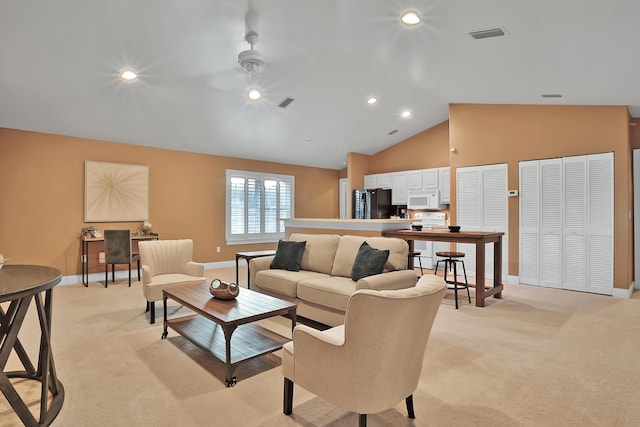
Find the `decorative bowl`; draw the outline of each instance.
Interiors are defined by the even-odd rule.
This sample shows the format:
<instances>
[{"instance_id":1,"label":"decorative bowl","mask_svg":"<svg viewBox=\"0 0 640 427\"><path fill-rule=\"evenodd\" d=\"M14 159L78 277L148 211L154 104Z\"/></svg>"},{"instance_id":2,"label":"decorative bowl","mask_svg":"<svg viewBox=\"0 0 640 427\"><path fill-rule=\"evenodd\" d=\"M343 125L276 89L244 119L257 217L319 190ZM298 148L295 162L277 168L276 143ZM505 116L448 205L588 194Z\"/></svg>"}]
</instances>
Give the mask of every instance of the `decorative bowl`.
<instances>
[{"instance_id":1,"label":"decorative bowl","mask_svg":"<svg viewBox=\"0 0 640 427\"><path fill-rule=\"evenodd\" d=\"M209 287L210 292L214 298L224 300L228 300L236 298L239 294L239 287L237 284L223 281L219 279L214 279L211 283Z\"/></svg>"},{"instance_id":2,"label":"decorative bowl","mask_svg":"<svg viewBox=\"0 0 640 427\"><path fill-rule=\"evenodd\" d=\"M421 231L423 227L422 224L412 224L411 226L414 231Z\"/></svg>"},{"instance_id":3,"label":"decorative bowl","mask_svg":"<svg viewBox=\"0 0 640 427\"><path fill-rule=\"evenodd\" d=\"M450 232L459 232L461 227L459 226L449 225L448 227Z\"/></svg>"}]
</instances>

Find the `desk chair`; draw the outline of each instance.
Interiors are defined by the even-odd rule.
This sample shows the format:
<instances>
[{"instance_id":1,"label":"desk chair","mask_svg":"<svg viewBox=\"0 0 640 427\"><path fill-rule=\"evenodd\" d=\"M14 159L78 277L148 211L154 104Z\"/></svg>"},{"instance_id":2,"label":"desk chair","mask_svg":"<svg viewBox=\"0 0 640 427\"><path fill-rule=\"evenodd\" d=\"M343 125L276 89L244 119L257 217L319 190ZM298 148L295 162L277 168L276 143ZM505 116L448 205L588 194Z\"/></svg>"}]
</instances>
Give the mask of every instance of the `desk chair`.
<instances>
[{"instance_id":1,"label":"desk chair","mask_svg":"<svg viewBox=\"0 0 640 427\"><path fill-rule=\"evenodd\" d=\"M128 286L131 287L131 263L137 262L138 280L140 280L140 258L139 254L131 254L131 241L130 230L104 230L105 257L105 287L108 287L108 268L111 264L112 276L112 282L115 282L115 264L129 264Z\"/></svg>"}]
</instances>

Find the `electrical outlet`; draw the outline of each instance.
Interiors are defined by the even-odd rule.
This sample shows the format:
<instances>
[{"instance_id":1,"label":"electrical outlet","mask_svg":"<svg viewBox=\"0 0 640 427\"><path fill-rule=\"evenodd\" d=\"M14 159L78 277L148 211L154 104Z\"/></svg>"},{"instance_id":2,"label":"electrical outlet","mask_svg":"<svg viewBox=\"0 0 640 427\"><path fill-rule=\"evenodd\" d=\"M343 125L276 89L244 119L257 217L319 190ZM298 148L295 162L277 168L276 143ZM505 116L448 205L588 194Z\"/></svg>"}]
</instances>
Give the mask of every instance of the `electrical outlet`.
<instances>
[{"instance_id":1,"label":"electrical outlet","mask_svg":"<svg viewBox=\"0 0 640 427\"><path fill-rule=\"evenodd\" d=\"M218 246L216 249L218 254L219 253L221 252L221 248Z\"/></svg>"}]
</instances>

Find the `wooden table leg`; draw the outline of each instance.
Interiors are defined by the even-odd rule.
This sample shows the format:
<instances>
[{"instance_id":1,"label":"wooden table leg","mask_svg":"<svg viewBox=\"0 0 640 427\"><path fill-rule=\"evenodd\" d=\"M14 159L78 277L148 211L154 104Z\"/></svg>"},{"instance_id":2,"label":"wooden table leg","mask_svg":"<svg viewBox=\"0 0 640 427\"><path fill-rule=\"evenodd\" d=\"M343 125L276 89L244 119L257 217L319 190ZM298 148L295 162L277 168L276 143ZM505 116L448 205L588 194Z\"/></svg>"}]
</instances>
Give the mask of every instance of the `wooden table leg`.
<instances>
[{"instance_id":1,"label":"wooden table leg","mask_svg":"<svg viewBox=\"0 0 640 427\"><path fill-rule=\"evenodd\" d=\"M481 241L482 242L476 242L476 287L475 285L476 293L476 307L484 307L485 303L485 243Z\"/></svg>"},{"instance_id":2,"label":"wooden table leg","mask_svg":"<svg viewBox=\"0 0 640 427\"><path fill-rule=\"evenodd\" d=\"M494 298L500 299L502 296L502 290L503 286L502 281L502 238L500 237L498 241L494 242L494 288L500 290L494 294Z\"/></svg>"},{"instance_id":3,"label":"wooden table leg","mask_svg":"<svg viewBox=\"0 0 640 427\"><path fill-rule=\"evenodd\" d=\"M225 337L226 353L225 368L225 372L227 387L233 387L237 384L237 379L234 375L235 370L237 365L231 363L231 338L233 333L237 327L237 325L233 325L223 326L221 325L223 329Z\"/></svg>"},{"instance_id":4,"label":"wooden table leg","mask_svg":"<svg viewBox=\"0 0 640 427\"><path fill-rule=\"evenodd\" d=\"M236 284L240 285L239 284L239 256L237 253L235 258L236 274Z\"/></svg>"}]
</instances>

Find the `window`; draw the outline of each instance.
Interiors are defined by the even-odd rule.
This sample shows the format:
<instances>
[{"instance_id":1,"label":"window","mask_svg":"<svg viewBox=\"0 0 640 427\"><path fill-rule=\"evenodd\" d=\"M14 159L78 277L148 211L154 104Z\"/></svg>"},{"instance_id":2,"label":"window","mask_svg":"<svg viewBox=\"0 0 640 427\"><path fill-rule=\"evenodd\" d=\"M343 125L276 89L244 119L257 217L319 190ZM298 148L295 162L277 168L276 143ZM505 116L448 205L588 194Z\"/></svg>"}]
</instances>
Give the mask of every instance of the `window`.
<instances>
[{"instance_id":1,"label":"window","mask_svg":"<svg viewBox=\"0 0 640 427\"><path fill-rule=\"evenodd\" d=\"M293 198L295 177L285 175L276 175L244 171L226 170L226 239L229 244L257 243L262 242L274 242L284 236L284 223L283 218L293 217Z\"/></svg>"}]
</instances>

